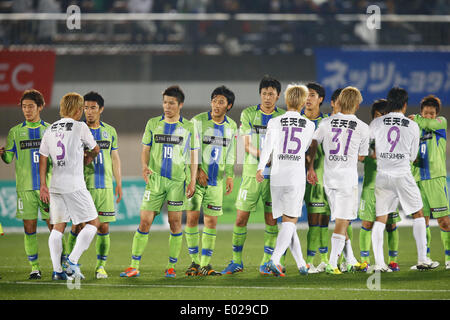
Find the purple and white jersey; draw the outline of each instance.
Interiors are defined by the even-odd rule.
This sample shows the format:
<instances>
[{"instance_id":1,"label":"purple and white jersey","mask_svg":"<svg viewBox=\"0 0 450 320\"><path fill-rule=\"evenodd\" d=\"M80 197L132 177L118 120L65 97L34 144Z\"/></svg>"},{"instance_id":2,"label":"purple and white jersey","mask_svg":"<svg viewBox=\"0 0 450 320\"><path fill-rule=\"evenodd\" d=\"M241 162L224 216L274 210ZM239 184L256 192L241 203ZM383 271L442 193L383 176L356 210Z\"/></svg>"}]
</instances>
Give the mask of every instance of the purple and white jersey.
<instances>
[{"instance_id":1,"label":"purple and white jersey","mask_svg":"<svg viewBox=\"0 0 450 320\"><path fill-rule=\"evenodd\" d=\"M329 188L336 189L347 187L352 187L358 185L358 174L357 170L358 156L367 156L369 148L369 126L352 114L346 114L338 113L322 120L314 134L313 139L323 146L325 162L324 167L324 186Z\"/></svg>"},{"instance_id":2,"label":"purple and white jersey","mask_svg":"<svg viewBox=\"0 0 450 320\"><path fill-rule=\"evenodd\" d=\"M302 184L306 184L305 163L305 154L310 145L315 128L314 123L306 118L301 116L299 112L291 111L287 111L286 113L270 120L268 124L265 139L258 166L258 170L263 170L272 154L270 180L270 184L274 186L286 186Z\"/></svg>"},{"instance_id":3,"label":"purple and white jersey","mask_svg":"<svg viewBox=\"0 0 450 320\"><path fill-rule=\"evenodd\" d=\"M62 118L49 126L44 135L41 142L39 153L52 159L53 168L49 191L55 193L67 193L86 188L83 169L84 167L84 151L85 147L91 151L97 144L93 136L86 123L77 121L70 118Z\"/></svg>"}]
</instances>

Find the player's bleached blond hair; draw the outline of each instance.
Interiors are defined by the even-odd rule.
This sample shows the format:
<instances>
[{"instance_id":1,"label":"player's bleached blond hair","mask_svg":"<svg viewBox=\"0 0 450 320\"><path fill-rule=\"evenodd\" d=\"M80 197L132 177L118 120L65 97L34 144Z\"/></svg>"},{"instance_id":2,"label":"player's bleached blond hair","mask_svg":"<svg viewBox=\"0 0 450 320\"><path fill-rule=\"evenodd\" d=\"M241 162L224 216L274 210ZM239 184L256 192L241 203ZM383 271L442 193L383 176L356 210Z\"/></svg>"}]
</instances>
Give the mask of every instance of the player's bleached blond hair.
<instances>
[{"instance_id":1,"label":"player's bleached blond hair","mask_svg":"<svg viewBox=\"0 0 450 320\"><path fill-rule=\"evenodd\" d=\"M83 97L79 94L74 92L70 92L70 93L65 94L60 101L60 116L63 117L71 117L75 116L80 109L82 110L84 106L84 101Z\"/></svg>"},{"instance_id":2,"label":"player's bleached blond hair","mask_svg":"<svg viewBox=\"0 0 450 320\"><path fill-rule=\"evenodd\" d=\"M363 100L362 96L360 92L356 87L348 86L342 90L337 100L337 102L340 108L341 112L348 113L355 113L357 109L357 108Z\"/></svg>"},{"instance_id":3,"label":"player's bleached blond hair","mask_svg":"<svg viewBox=\"0 0 450 320\"><path fill-rule=\"evenodd\" d=\"M300 110L301 108L305 103L309 92L308 88L304 85L300 84L289 84L286 89L284 93L285 101L286 104L288 109L293 109Z\"/></svg>"}]
</instances>

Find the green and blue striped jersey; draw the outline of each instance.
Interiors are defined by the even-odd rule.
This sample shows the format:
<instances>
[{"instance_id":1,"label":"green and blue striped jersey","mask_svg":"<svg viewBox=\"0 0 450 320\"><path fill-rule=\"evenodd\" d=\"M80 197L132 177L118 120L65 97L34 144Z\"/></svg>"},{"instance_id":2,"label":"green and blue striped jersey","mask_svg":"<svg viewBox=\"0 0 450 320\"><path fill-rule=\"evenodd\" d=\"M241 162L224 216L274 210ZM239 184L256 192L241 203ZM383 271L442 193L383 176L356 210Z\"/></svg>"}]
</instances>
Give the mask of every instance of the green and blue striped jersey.
<instances>
[{"instance_id":1,"label":"green and blue striped jersey","mask_svg":"<svg viewBox=\"0 0 450 320\"><path fill-rule=\"evenodd\" d=\"M8 134L4 153L2 158L5 163L11 163L15 156L16 191L40 190L39 159L39 150L42 137L49 124L41 120L39 122L33 123L25 121L11 128ZM48 184L50 181L50 171L51 165L49 160L47 180Z\"/></svg>"},{"instance_id":2,"label":"green and blue striped jersey","mask_svg":"<svg viewBox=\"0 0 450 320\"><path fill-rule=\"evenodd\" d=\"M89 128L93 136L100 148L100 152L90 164L84 166L84 176L87 189L113 189L113 172L111 152L114 150L118 149L118 140L116 130L111 126L104 122L100 122L100 126L97 128Z\"/></svg>"},{"instance_id":3,"label":"green and blue striped jersey","mask_svg":"<svg viewBox=\"0 0 450 320\"><path fill-rule=\"evenodd\" d=\"M195 131L198 135L200 150L199 154L201 163L200 167L208 176L208 185L215 186L222 184L224 172L227 178L234 177L234 167L236 156L236 142L237 126L234 120L225 116L223 123L216 123L212 118L210 112L205 112L197 115L192 118L192 122L194 123Z\"/></svg>"},{"instance_id":4,"label":"green and blue striped jersey","mask_svg":"<svg viewBox=\"0 0 450 320\"><path fill-rule=\"evenodd\" d=\"M412 171L416 181L433 179L434 178L447 176L446 163L446 137L447 121L445 117L440 116L435 119L429 119L416 115L414 120L419 126L421 133L419 149L417 158L415 162L413 162Z\"/></svg>"},{"instance_id":5,"label":"green and blue striped jersey","mask_svg":"<svg viewBox=\"0 0 450 320\"><path fill-rule=\"evenodd\" d=\"M187 168L190 163L190 150L197 149L198 144L194 130L194 126L192 122L180 116L178 122L166 122L164 115L149 119L146 125L144 134L142 140L142 144L146 145L151 147L150 152L150 157L148 166L151 171L163 177L176 181L184 181L191 178L187 174Z\"/></svg>"},{"instance_id":6,"label":"green and blue striped jersey","mask_svg":"<svg viewBox=\"0 0 450 320\"><path fill-rule=\"evenodd\" d=\"M261 152L263 147L267 126L269 120L285 113L286 111L277 107L275 107L274 111L269 114L263 112L258 103L258 105L247 107L242 111L240 119L241 124L239 129L240 135L251 135L251 144L253 147ZM259 160L250 153L245 153L242 176L256 177L257 169ZM263 173L265 178L269 178L269 169L267 166Z\"/></svg>"}]
</instances>

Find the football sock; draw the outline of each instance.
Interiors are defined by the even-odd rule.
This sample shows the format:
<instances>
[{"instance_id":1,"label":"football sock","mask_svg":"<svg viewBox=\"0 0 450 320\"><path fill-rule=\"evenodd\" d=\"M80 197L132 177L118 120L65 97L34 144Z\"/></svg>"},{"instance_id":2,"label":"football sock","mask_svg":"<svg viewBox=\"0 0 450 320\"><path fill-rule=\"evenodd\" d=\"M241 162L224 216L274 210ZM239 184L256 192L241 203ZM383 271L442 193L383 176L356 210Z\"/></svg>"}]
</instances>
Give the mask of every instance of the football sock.
<instances>
[{"instance_id":1,"label":"football sock","mask_svg":"<svg viewBox=\"0 0 450 320\"><path fill-rule=\"evenodd\" d=\"M90 224L86 224L83 228L78 235L77 240L73 249L68 258L71 262L77 264L83 252L88 249L93 239L97 232L97 227L94 226Z\"/></svg>"},{"instance_id":2,"label":"football sock","mask_svg":"<svg viewBox=\"0 0 450 320\"><path fill-rule=\"evenodd\" d=\"M106 261L109 253L110 247L110 237L109 233L104 234L98 233L97 232L96 245L97 262L96 269L97 269L102 266L104 267L106 265Z\"/></svg>"},{"instance_id":3,"label":"football sock","mask_svg":"<svg viewBox=\"0 0 450 320\"><path fill-rule=\"evenodd\" d=\"M72 252L73 248L75 245L77 238L78 235L70 231L68 237L67 242L67 246L66 250L67 254L70 254Z\"/></svg>"},{"instance_id":4,"label":"football sock","mask_svg":"<svg viewBox=\"0 0 450 320\"><path fill-rule=\"evenodd\" d=\"M297 232L297 230L295 230L292 236L291 242L289 247L292 254L297 265L298 270L301 267L306 265L306 263L303 257L301 247L300 241ZM284 265L283 263L280 264Z\"/></svg>"},{"instance_id":5,"label":"football sock","mask_svg":"<svg viewBox=\"0 0 450 320\"><path fill-rule=\"evenodd\" d=\"M429 225L427 225L426 228L426 236L427 252L427 257L431 258L430 257L431 240L431 231L429 227Z\"/></svg>"},{"instance_id":6,"label":"football sock","mask_svg":"<svg viewBox=\"0 0 450 320\"><path fill-rule=\"evenodd\" d=\"M353 252L351 240L349 238L347 241L346 239L345 245L343 250L345 258L348 264L353 265L355 265L357 262Z\"/></svg>"},{"instance_id":7,"label":"football sock","mask_svg":"<svg viewBox=\"0 0 450 320\"><path fill-rule=\"evenodd\" d=\"M337 268L338 259L342 252L345 246L346 239L345 235L344 235L333 233L331 239L331 251L330 256L329 263L333 268Z\"/></svg>"},{"instance_id":8,"label":"football sock","mask_svg":"<svg viewBox=\"0 0 450 320\"><path fill-rule=\"evenodd\" d=\"M319 247L318 249L320 254L321 260L321 262L328 263L328 248L329 236L329 232L328 225L324 226L320 226L319 228L320 232L320 236Z\"/></svg>"},{"instance_id":9,"label":"football sock","mask_svg":"<svg viewBox=\"0 0 450 320\"><path fill-rule=\"evenodd\" d=\"M246 226L242 227L239 227L235 225L233 229L232 243L233 249L233 259L234 263L241 264L242 262L242 254L243 248L246 238L247 232L247 228Z\"/></svg>"},{"instance_id":10,"label":"football sock","mask_svg":"<svg viewBox=\"0 0 450 320\"><path fill-rule=\"evenodd\" d=\"M361 262L366 262L370 265L370 258L371 238L371 233L372 231L367 229L363 227L361 227L359 236L360 254L361 258Z\"/></svg>"},{"instance_id":11,"label":"football sock","mask_svg":"<svg viewBox=\"0 0 450 320\"><path fill-rule=\"evenodd\" d=\"M277 237L276 241L276 245L271 258L275 265L280 264L280 262L281 256L285 253L287 249L290 245L292 240L293 234L296 230L296 226L294 223L288 222L282 222L281 224L281 228Z\"/></svg>"},{"instance_id":12,"label":"football sock","mask_svg":"<svg viewBox=\"0 0 450 320\"><path fill-rule=\"evenodd\" d=\"M179 255L181 250L182 242L182 232L176 234L170 233L169 240L169 261L167 267L167 269L174 268L178 260Z\"/></svg>"},{"instance_id":13,"label":"football sock","mask_svg":"<svg viewBox=\"0 0 450 320\"><path fill-rule=\"evenodd\" d=\"M53 271L58 272L60 272L59 273L63 271L61 264L61 256L63 248L62 245L63 234L57 230L53 229L50 233L50 235L48 241L50 255L53 267Z\"/></svg>"},{"instance_id":14,"label":"football sock","mask_svg":"<svg viewBox=\"0 0 450 320\"><path fill-rule=\"evenodd\" d=\"M440 232L442 242L444 247L445 253L445 262L450 261L450 231L445 231L441 229Z\"/></svg>"},{"instance_id":15,"label":"football sock","mask_svg":"<svg viewBox=\"0 0 450 320\"><path fill-rule=\"evenodd\" d=\"M276 244L278 232L278 225L272 226L266 224L265 226L264 241L264 252L262 260L260 264L261 265L262 265L270 260L274 250Z\"/></svg>"},{"instance_id":16,"label":"football sock","mask_svg":"<svg viewBox=\"0 0 450 320\"><path fill-rule=\"evenodd\" d=\"M32 271L39 270L40 270L40 268L38 260L38 249L37 234L36 232L32 233L29 233L29 234L25 232L24 238L24 242L25 250L28 260L32 268Z\"/></svg>"},{"instance_id":17,"label":"football sock","mask_svg":"<svg viewBox=\"0 0 450 320\"><path fill-rule=\"evenodd\" d=\"M198 224L197 226L191 227L186 226L185 228L185 232L184 232L188 248L189 255L194 263L199 264L200 264L199 249L199 229Z\"/></svg>"},{"instance_id":18,"label":"football sock","mask_svg":"<svg viewBox=\"0 0 450 320\"><path fill-rule=\"evenodd\" d=\"M393 230L387 231L387 238L389 254L389 262L393 262L397 263L398 259L398 253L399 237L399 233L397 228L396 226Z\"/></svg>"},{"instance_id":19,"label":"football sock","mask_svg":"<svg viewBox=\"0 0 450 320\"><path fill-rule=\"evenodd\" d=\"M132 268L139 269L139 266L142 255L146 247L148 242L149 235L148 231L147 233L141 232L138 228L134 236L132 246L132 254L131 263L130 265Z\"/></svg>"},{"instance_id":20,"label":"football sock","mask_svg":"<svg viewBox=\"0 0 450 320\"><path fill-rule=\"evenodd\" d=\"M309 225L308 231L307 234L307 257L306 262L311 265L313 261L318 247L319 246L320 236L320 227L317 225Z\"/></svg>"},{"instance_id":21,"label":"football sock","mask_svg":"<svg viewBox=\"0 0 450 320\"><path fill-rule=\"evenodd\" d=\"M202 237L202 248L201 261L200 266L202 267L207 266L210 262L213 252L215 248L216 236L217 231L214 229L206 228L206 226L203 230Z\"/></svg>"},{"instance_id":22,"label":"football sock","mask_svg":"<svg viewBox=\"0 0 450 320\"><path fill-rule=\"evenodd\" d=\"M384 236L385 224L381 222L377 221L375 221L373 227L371 236L372 240L372 244L374 255L375 260L375 264L379 266L385 266L383 247Z\"/></svg>"},{"instance_id":23,"label":"football sock","mask_svg":"<svg viewBox=\"0 0 450 320\"><path fill-rule=\"evenodd\" d=\"M418 261L421 262L425 261L426 257L427 248L426 239L426 228L425 219L424 217L420 217L413 220L413 235L416 242Z\"/></svg>"}]
</instances>

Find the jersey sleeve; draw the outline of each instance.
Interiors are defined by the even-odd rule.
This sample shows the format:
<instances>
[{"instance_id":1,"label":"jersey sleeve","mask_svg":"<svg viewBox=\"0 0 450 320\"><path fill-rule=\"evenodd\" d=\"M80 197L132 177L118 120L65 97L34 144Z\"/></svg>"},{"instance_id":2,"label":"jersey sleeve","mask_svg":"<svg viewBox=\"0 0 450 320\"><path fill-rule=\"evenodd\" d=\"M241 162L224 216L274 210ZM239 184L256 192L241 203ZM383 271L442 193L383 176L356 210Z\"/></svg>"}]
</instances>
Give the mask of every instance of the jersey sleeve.
<instances>
[{"instance_id":1,"label":"jersey sleeve","mask_svg":"<svg viewBox=\"0 0 450 320\"><path fill-rule=\"evenodd\" d=\"M15 138L15 134L14 129L11 129L8 134L6 143L5 147L5 151L3 155L2 156L2 160L7 164L11 163L13 159L17 152L15 141L14 136Z\"/></svg>"},{"instance_id":2,"label":"jersey sleeve","mask_svg":"<svg viewBox=\"0 0 450 320\"><path fill-rule=\"evenodd\" d=\"M236 160L237 150L237 142L236 144L237 138L237 128L235 125L233 128L234 132L233 132L229 147L228 147L225 166L225 173L227 178L232 177L230 178L234 178L234 165Z\"/></svg>"},{"instance_id":3,"label":"jersey sleeve","mask_svg":"<svg viewBox=\"0 0 450 320\"><path fill-rule=\"evenodd\" d=\"M363 131L362 133L362 137L359 149L359 155L362 156L367 156L369 153L370 140L370 136L368 127L365 126Z\"/></svg>"},{"instance_id":4,"label":"jersey sleeve","mask_svg":"<svg viewBox=\"0 0 450 320\"><path fill-rule=\"evenodd\" d=\"M416 126L412 127L414 128L413 132L412 132L414 136L413 136L411 148L410 161L413 162L414 162L417 157L419 149L420 141L420 130L417 124Z\"/></svg>"},{"instance_id":5,"label":"jersey sleeve","mask_svg":"<svg viewBox=\"0 0 450 320\"><path fill-rule=\"evenodd\" d=\"M151 126L151 121L149 120L146 125L142 140L142 144L149 146L152 146L153 140L153 134Z\"/></svg>"},{"instance_id":6,"label":"jersey sleeve","mask_svg":"<svg viewBox=\"0 0 450 320\"><path fill-rule=\"evenodd\" d=\"M434 131L438 130L447 129L447 121L445 117L441 116L440 116L435 119L431 119L425 118L419 115L416 115L414 119L414 120L418 125L420 129L424 129L430 131Z\"/></svg>"},{"instance_id":7,"label":"jersey sleeve","mask_svg":"<svg viewBox=\"0 0 450 320\"><path fill-rule=\"evenodd\" d=\"M275 129L274 127L274 123L271 118L268 123L266 135L265 136L265 140L263 148L261 152L260 159L257 170L264 170L264 169L267 164L269 160L273 150L274 138L274 133Z\"/></svg>"},{"instance_id":8,"label":"jersey sleeve","mask_svg":"<svg viewBox=\"0 0 450 320\"><path fill-rule=\"evenodd\" d=\"M43 136L41 141L40 146L39 153L44 156L47 157L49 157L49 152L48 139L48 135L47 131L46 131Z\"/></svg>"},{"instance_id":9,"label":"jersey sleeve","mask_svg":"<svg viewBox=\"0 0 450 320\"><path fill-rule=\"evenodd\" d=\"M239 131L240 136L241 135L251 135L252 125L248 116L248 114L247 110L244 110L241 115L240 121L241 123Z\"/></svg>"},{"instance_id":10,"label":"jersey sleeve","mask_svg":"<svg viewBox=\"0 0 450 320\"><path fill-rule=\"evenodd\" d=\"M81 140L86 147L90 150L94 149L97 144L92 134L92 133L86 124L87 123L81 122Z\"/></svg>"},{"instance_id":11,"label":"jersey sleeve","mask_svg":"<svg viewBox=\"0 0 450 320\"><path fill-rule=\"evenodd\" d=\"M324 122L321 121L319 124L318 128L315 131L313 135L312 139L316 140L318 143L319 144L323 142L324 136L325 127Z\"/></svg>"},{"instance_id":12,"label":"jersey sleeve","mask_svg":"<svg viewBox=\"0 0 450 320\"><path fill-rule=\"evenodd\" d=\"M117 133L115 129L116 128L111 128L112 143L111 150L117 150L118 148L118 138Z\"/></svg>"}]
</instances>

